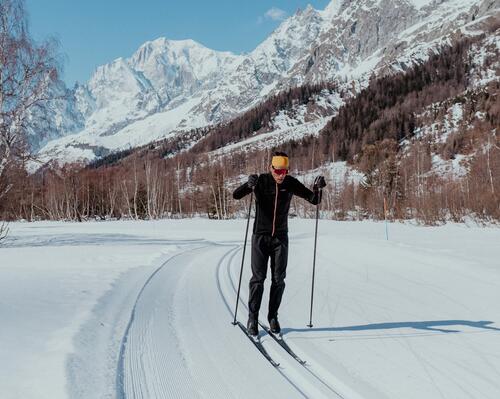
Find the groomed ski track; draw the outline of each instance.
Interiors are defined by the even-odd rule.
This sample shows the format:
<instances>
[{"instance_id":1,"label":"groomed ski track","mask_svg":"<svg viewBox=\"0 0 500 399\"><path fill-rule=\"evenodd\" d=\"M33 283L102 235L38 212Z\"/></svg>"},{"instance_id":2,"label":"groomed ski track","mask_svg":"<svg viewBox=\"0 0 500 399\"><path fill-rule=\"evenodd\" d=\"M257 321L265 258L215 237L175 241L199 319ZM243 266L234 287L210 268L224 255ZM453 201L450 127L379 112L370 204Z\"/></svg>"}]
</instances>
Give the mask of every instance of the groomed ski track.
<instances>
[{"instance_id":1,"label":"groomed ski track","mask_svg":"<svg viewBox=\"0 0 500 399\"><path fill-rule=\"evenodd\" d=\"M307 366L300 365L261 329L262 343L271 356L280 364L280 368L274 368L248 340L240 329L231 325L236 297L234 274L238 272L242 245L206 243L175 254L151 274L139 293L123 338L117 368L116 390L118 399L163 398L284 397L289 398L360 398L353 392L349 395L340 392L338 386L331 386L336 377L323 369L315 369L312 354L307 354ZM244 322L246 318L246 306L241 300L238 318ZM243 298L247 295L243 289Z\"/></svg>"},{"instance_id":2,"label":"groomed ski track","mask_svg":"<svg viewBox=\"0 0 500 399\"><path fill-rule=\"evenodd\" d=\"M357 224L350 233L344 223L341 232L324 232L319 249L313 327L307 329L309 311L312 239L305 234L292 235L285 296L279 313L285 341L307 365L301 365L260 328L262 346L280 367L273 367L237 326L232 326L242 251L241 241L233 241L231 234L217 236L217 241L169 242L179 248L179 252L169 252L169 259L145 276L127 315L116 373L116 395L119 399L144 398L236 398L247 399L256 397L373 399L402 398L464 399L471 398L497 399L500 391L500 347L498 343L500 328L496 323L500 318L497 308L500 279L496 264L497 247L485 256L467 233L458 246L448 241L432 242L433 231L421 230L395 243L358 235ZM246 323L250 254L245 261L238 317L239 321ZM269 289L268 274L260 316L265 323Z\"/></svg>"}]
</instances>

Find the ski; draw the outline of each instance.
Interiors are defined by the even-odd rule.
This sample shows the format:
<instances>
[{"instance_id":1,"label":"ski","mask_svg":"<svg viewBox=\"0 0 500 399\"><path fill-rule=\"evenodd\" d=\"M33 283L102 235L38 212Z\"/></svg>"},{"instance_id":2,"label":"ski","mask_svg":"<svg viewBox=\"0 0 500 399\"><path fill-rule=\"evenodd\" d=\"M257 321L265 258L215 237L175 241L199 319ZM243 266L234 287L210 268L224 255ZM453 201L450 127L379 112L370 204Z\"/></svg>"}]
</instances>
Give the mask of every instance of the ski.
<instances>
[{"instance_id":1,"label":"ski","mask_svg":"<svg viewBox=\"0 0 500 399\"><path fill-rule=\"evenodd\" d=\"M281 335L277 335L272 332L271 331L267 326L261 323L258 324L279 344L279 345L300 364L304 366L305 366L306 362L293 352L293 351L284 340Z\"/></svg>"},{"instance_id":2,"label":"ski","mask_svg":"<svg viewBox=\"0 0 500 399\"><path fill-rule=\"evenodd\" d=\"M263 346L259 339L257 338L252 337L248 332L245 326L243 326L241 322L237 322L237 323L240 328L249 339L261 353L275 368L279 367L279 363L273 360L266 350Z\"/></svg>"}]
</instances>

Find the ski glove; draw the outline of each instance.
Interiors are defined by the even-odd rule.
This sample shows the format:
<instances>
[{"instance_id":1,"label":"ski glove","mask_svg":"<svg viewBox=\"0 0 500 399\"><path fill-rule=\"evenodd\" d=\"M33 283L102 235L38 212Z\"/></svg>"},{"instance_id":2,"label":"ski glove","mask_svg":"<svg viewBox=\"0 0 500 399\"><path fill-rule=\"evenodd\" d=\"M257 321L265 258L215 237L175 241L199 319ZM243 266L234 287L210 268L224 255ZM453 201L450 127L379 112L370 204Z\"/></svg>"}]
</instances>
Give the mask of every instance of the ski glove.
<instances>
[{"instance_id":1,"label":"ski glove","mask_svg":"<svg viewBox=\"0 0 500 399\"><path fill-rule=\"evenodd\" d=\"M258 180L258 175L254 174L248 177L248 181L247 184L249 188L254 189L256 187Z\"/></svg>"},{"instance_id":2,"label":"ski glove","mask_svg":"<svg viewBox=\"0 0 500 399\"><path fill-rule=\"evenodd\" d=\"M327 185L323 176L319 176L315 178L313 186L315 192L316 191L322 189Z\"/></svg>"}]
</instances>

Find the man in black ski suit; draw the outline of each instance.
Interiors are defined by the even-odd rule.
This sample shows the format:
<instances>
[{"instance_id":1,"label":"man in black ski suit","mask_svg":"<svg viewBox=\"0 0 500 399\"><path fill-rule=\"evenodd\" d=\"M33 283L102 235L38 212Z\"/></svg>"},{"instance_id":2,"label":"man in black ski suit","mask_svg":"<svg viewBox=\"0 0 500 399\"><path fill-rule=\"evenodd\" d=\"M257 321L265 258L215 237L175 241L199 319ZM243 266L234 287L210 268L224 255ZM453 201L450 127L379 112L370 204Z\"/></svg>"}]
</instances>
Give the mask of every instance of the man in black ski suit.
<instances>
[{"instance_id":1,"label":"man in black ski suit","mask_svg":"<svg viewBox=\"0 0 500 399\"><path fill-rule=\"evenodd\" d=\"M250 335L258 336L258 315L261 304L267 270L268 259L271 259L270 265L272 278L269 301L268 318L270 328L273 333L280 333L281 329L278 320L278 311L284 290L288 255L288 214L292 197L296 195L315 205L321 203L321 190L326 184L323 176L319 176L314 180L313 192L307 188L295 178L288 175L289 163L288 156L281 152L276 152L273 157L269 172L261 175L250 175L247 182L236 189L233 194L234 199L240 199L254 191L256 200L256 212L253 230L251 259L252 275L249 285L249 316L247 328Z\"/></svg>"}]
</instances>

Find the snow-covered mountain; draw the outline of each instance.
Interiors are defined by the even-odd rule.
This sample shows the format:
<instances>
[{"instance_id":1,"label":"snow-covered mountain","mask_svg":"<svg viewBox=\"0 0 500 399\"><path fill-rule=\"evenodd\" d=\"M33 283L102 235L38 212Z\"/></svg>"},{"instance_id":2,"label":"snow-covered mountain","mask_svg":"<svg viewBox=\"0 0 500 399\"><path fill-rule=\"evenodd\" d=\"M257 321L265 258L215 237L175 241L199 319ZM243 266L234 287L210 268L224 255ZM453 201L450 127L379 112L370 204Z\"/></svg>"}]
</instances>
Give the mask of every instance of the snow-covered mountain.
<instances>
[{"instance_id":1,"label":"snow-covered mountain","mask_svg":"<svg viewBox=\"0 0 500 399\"><path fill-rule=\"evenodd\" d=\"M287 19L263 42L252 53L239 55L211 50L191 40L173 41L162 38L144 44L128 59L121 58L98 68L86 84L77 86L66 96L68 100L58 100L50 105L48 118L59 122L50 124L51 128L47 138L60 137L47 143L39 152L41 160L57 159L61 161L92 160L110 152L146 144L151 141L174 136L184 131L228 120L257 104L268 96L291 86L328 80L337 80L358 89L365 84L372 73L382 74L405 69L413 62L426 58L432 50L460 35L476 35L481 33L486 19L500 14L500 0L334 0L323 10L316 10L310 6ZM34 149L39 148L46 140L33 139Z\"/></svg>"}]
</instances>

